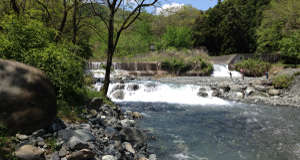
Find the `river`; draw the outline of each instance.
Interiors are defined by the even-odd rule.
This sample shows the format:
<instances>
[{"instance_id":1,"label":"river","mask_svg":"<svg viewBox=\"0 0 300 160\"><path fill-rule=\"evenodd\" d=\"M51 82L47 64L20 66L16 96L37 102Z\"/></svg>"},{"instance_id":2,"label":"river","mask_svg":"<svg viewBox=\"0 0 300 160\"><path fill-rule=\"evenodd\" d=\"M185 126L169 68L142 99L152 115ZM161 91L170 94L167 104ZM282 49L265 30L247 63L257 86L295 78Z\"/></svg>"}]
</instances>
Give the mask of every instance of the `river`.
<instances>
[{"instance_id":1,"label":"river","mask_svg":"<svg viewBox=\"0 0 300 160\"><path fill-rule=\"evenodd\" d=\"M133 81L124 84L123 97L121 100L114 97L115 87L121 84L112 84L109 91L111 99L119 104L125 110L139 111L144 115L144 119L138 121L138 125L147 131L150 136L156 138L150 139L150 147L157 155L159 159L164 160L265 160L295 160L300 159L300 110L292 107L281 107L246 104L223 100L212 96L208 86L190 85L192 84L165 83L154 81ZM207 98L197 96L199 90L205 90L208 94ZM133 85L140 86L132 90L128 89ZM94 86L98 89L102 86L100 82Z\"/></svg>"}]
</instances>

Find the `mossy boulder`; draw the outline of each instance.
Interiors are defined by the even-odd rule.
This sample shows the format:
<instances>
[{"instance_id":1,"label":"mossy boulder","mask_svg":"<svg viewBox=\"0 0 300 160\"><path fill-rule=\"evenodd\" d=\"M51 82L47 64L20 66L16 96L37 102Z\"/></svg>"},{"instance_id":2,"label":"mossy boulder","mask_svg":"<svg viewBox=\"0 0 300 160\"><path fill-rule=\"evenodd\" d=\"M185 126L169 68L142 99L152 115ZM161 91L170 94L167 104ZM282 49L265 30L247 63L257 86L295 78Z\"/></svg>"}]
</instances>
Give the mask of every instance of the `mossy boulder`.
<instances>
[{"instance_id":1,"label":"mossy boulder","mask_svg":"<svg viewBox=\"0 0 300 160\"><path fill-rule=\"evenodd\" d=\"M0 123L8 129L9 134L22 133L30 133L34 131L49 126L56 116L57 111L56 96L55 91L51 83L48 79L43 72L35 68L18 62L5 60L0 59Z\"/></svg>"}]
</instances>

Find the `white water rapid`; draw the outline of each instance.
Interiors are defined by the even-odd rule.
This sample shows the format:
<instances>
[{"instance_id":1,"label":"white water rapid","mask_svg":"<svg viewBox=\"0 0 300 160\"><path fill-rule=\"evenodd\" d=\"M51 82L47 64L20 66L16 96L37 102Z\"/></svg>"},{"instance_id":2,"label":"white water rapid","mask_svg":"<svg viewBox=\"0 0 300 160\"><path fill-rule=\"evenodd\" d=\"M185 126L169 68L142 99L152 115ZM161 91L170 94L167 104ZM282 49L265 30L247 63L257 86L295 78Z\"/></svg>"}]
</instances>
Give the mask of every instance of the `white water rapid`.
<instances>
[{"instance_id":1,"label":"white water rapid","mask_svg":"<svg viewBox=\"0 0 300 160\"><path fill-rule=\"evenodd\" d=\"M216 97L212 97L212 90L208 87L204 86L188 85L183 85L166 83L162 83L150 81L141 81L139 82L134 82L122 84L111 84L109 88L109 96L113 101L118 102L155 102L174 103L178 104L201 105L207 105L211 104L216 105L229 105L229 102ZM121 91L124 96L124 99L119 99L114 96L115 92L120 92L120 90L116 90L117 87L123 85L124 89ZM209 95L206 97L201 97L197 95L200 89L201 88ZM96 90L100 90L102 84L98 82L95 86ZM130 89L132 85L136 85L138 89L134 90Z\"/></svg>"},{"instance_id":2,"label":"white water rapid","mask_svg":"<svg viewBox=\"0 0 300 160\"><path fill-rule=\"evenodd\" d=\"M235 71L230 71L227 64L214 64L213 67L214 67L214 71L212 75L212 77L230 77L230 72L232 73L232 77L241 77L241 74L239 72Z\"/></svg>"}]
</instances>

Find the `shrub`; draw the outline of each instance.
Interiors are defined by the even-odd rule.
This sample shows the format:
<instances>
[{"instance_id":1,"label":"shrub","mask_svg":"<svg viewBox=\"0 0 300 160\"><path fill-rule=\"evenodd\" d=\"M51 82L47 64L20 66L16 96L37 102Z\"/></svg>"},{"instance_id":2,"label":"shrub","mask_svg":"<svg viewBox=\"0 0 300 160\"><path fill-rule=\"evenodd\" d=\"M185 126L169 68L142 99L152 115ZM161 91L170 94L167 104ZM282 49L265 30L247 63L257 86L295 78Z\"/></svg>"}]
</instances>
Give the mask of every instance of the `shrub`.
<instances>
[{"instance_id":1,"label":"shrub","mask_svg":"<svg viewBox=\"0 0 300 160\"><path fill-rule=\"evenodd\" d=\"M189 71L195 71L200 73L201 71L201 75L210 75L213 71L213 66L211 63L199 56L196 57L191 59L189 59L175 58L168 59L162 62L162 69L165 70L166 70L174 74L179 75L183 73L185 73Z\"/></svg>"},{"instance_id":2,"label":"shrub","mask_svg":"<svg viewBox=\"0 0 300 160\"><path fill-rule=\"evenodd\" d=\"M41 22L31 19L26 16L22 17L8 16L1 22L2 29L0 33L0 58L15 60L41 69L47 76L53 84L55 88L57 97L60 99L64 99L71 103L75 100L80 100L82 94L85 92L83 87L84 75L84 60L78 56L73 52L76 50L76 46L66 43L57 44L54 41L55 31L47 28Z\"/></svg>"},{"instance_id":3,"label":"shrub","mask_svg":"<svg viewBox=\"0 0 300 160\"><path fill-rule=\"evenodd\" d=\"M292 83L294 79L294 76L292 75L282 74L284 75L279 75L273 78L272 80L272 84L273 84L275 88L280 89L288 88Z\"/></svg>"},{"instance_id":4,"label":"shrub","mask_svg":"<svg viewBox=\"0 0 300 160\"><path fill-rule=\"evenodd\" d=\"M246 59L248 60L244 60L236 64L235 65L236 70L243 70L245 76L253 76L255 77L262 76L270 69L271 65L270 63L262 61L263 60L255 59Z\"/></svg>"}]
</instances>

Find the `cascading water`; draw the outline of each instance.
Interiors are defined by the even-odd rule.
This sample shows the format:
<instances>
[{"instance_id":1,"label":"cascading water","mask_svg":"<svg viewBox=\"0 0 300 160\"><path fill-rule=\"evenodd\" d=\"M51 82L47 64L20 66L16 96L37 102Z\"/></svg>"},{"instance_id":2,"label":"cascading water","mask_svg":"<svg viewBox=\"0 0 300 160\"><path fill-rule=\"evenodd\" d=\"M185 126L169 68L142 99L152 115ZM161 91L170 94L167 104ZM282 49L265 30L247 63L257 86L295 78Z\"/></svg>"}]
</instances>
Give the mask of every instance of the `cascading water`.
<instances>
[{"instance_id":1,"label":"cascading water","mask_svg":"<svg viewBox=\"0 0 300 160\"><path fill-rule=\"evenodd\" d=\"M234 77L241 77L241 74L239 72L235 71L231 71L229 69L227 64L215 64L213 65L214 71L212 75L212 77L230 77L230 72L231 72L233 78Z\"/></svg>"},{"instance_id":2,"label":"cascading water","mask_svg":"<svg viewBox=\"0 0 300 160\"><path fill-rule=\"evenodd\" d=\"M109 92L109 96L125 110L137 111L144 114L144 119L138 121L138 125L148 131L151 137L156 137L156 140L150 142L150 148L158 155L158 159L165 160L285 160L295 160L300 159L300 109L285 107L273 107L261 105L251 105L227 101L212 96L210 87L184 84L166 83L142 80L143 81L131 81L123 83L114 83L110 85ZM228 71L227 66L221 66L214 74L217 78L223 75L228 77L230 73L223 73ZM207 92L207 97L201 97L197 95L199 91ZM95 88L100 90L102 83L96 83ZM115 96L116 92L123 92L120 97ZM94 70L89 72L96 73ZM101 77L100 75L94 74Z\"/></svg>"}]
</instances>

